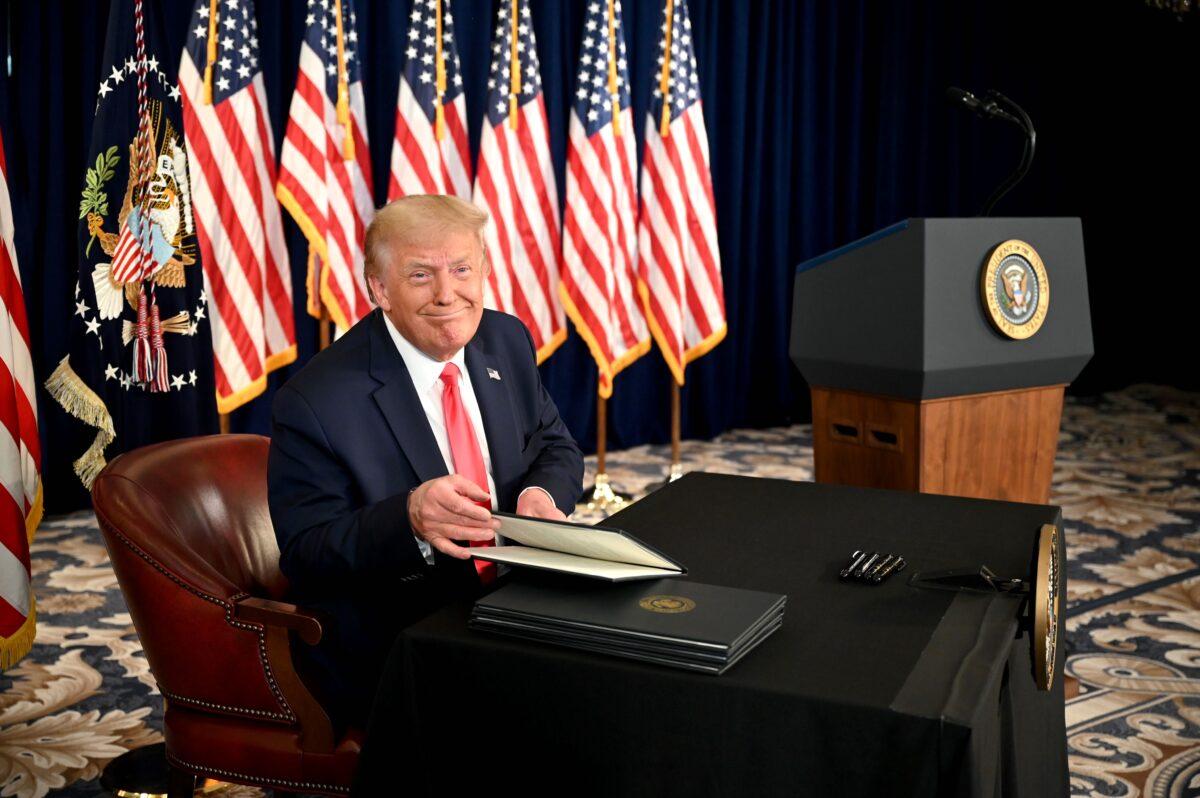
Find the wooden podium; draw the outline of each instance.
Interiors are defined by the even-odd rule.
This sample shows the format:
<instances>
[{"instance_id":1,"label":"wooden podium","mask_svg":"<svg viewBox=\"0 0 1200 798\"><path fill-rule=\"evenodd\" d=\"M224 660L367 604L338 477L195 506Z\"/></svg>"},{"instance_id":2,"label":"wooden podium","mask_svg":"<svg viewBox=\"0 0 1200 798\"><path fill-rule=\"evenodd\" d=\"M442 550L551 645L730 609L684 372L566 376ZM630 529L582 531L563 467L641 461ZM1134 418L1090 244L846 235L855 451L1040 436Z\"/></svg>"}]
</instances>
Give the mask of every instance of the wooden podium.
<instances>
[{"instance_id":1,"label":"wooden podium","mask_svg":"<svg viewBox=\"0 0 1200 798\"><path fill-rule=\"evenodd\" d=\"M800 265L795 278L791 356L811 388L816 481L1036 503L1048 503L1065 388L1089 360L1093 352L1081 229L1079 219L910 219ZM1028 243L1044 265L1047 285L1037 300L1046 302L1044 320L1037 332L1025 339L1012 339L991 322L981 287L981 275L998 245L1014 239Z\"/></svg>"}]
</instances>

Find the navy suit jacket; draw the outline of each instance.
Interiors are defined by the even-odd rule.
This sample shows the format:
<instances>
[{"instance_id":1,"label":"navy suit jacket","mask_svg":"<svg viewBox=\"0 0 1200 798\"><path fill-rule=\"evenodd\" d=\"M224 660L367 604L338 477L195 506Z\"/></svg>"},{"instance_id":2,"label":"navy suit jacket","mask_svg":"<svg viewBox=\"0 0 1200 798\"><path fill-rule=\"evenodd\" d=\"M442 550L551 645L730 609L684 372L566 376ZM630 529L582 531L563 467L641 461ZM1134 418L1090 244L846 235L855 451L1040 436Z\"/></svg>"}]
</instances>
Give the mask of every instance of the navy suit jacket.
<instances>
[{"instance_id":1,"label":"navy suit jacket","mask_svg":"<svg viewBox=\"0 0 1200 798\"><path fill-rule=\"evenodd\" d=\"M315 651L298 645L297 665L325 700L343 707L351 723L364 719L385 657L398 630L447 603L479 592L473 561L450 558L435 551L435 565L427 565L408 522L407 503L410 490L448 472L406 366L386 328L380 308L375 310L293 376L275 395L268 476L269 507L280 549L280 567L290 583L290 600L332 616L324 638ZM582 494L583 457L540 380L530 333L516 317L485 309L478 331L466 347L465 361L482 416L500 511L514 511L519 493L530 485L546 489L563 512L569 514Z\"/></svg>"}]
</instances>

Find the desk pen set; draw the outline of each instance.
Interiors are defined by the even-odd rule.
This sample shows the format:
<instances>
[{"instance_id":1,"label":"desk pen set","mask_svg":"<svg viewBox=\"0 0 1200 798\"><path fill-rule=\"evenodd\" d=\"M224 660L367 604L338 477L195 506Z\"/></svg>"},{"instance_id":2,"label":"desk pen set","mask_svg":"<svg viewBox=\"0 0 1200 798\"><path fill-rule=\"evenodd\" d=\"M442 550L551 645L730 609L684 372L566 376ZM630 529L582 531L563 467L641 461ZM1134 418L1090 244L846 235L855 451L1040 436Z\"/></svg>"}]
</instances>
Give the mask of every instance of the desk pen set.
<instances>
[{"instance_id":1,"label":"desk pen set","mask_svg":"<svg viewBox=\"0 0 1200 798\"><path fill-rule=\"evenodd\" d=\"M901 555L856 550L852 554L848 563L839 573L839 579L843 581L856 581L867 584L876 585L880 584L893 574L904 570L907 563Z\"/></svg>"}]
</instances>

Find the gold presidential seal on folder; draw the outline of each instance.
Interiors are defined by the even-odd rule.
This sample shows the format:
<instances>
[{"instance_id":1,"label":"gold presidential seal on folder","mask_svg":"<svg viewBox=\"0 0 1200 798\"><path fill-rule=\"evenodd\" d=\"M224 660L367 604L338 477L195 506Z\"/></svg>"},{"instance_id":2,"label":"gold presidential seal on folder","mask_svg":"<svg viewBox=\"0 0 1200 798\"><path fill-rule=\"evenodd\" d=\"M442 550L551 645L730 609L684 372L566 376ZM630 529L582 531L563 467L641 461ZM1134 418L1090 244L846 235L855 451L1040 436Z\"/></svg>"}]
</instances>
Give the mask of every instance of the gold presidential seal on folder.
<instances>
[{"instance_id":1,"label":"gold presidential seal on folder","mask_svg":"<svg viewBox=\"0 0 1200 798\"><path fill-rule=\"evenodd\" d=\"M990 320L999 332L1013 339L1027 339L1038 332L1046 318L1050 297L1050 287L1046 269L1036 250L1028 243L1018 239L1010 239L999 244L990 254L981 273L980 284L982 299Z\"/></svg>"},{"instance_id":2,"label":"gold presidential seal on folder","mask_svg":"<svg viewBox=\"0 0 1200 798\"><path fill-rule=\"evenodd\" d=\"M652 612L672 614L689 612L695 608L696 602L688 597L665 595L656 595L643 598L639 601L639 607Z\"/></svg>"},{"instance_id":3,"label":"gold presidential seal on folder","mask_svg":"<svg viewBox=\"0 0 1200 798\"><path fill-rule=\"evenodd\" d=\"M1056 526L1048 524L1042 526L1039 537L1033 597L1033 635L1031 641L1035 681L1038 689L1045 691L1051 688L1054 676L1061 612L1061 598L1060 583L1062 576L1062 565L1059 558L1058 531Z\"/></svg>"}]
</instances>

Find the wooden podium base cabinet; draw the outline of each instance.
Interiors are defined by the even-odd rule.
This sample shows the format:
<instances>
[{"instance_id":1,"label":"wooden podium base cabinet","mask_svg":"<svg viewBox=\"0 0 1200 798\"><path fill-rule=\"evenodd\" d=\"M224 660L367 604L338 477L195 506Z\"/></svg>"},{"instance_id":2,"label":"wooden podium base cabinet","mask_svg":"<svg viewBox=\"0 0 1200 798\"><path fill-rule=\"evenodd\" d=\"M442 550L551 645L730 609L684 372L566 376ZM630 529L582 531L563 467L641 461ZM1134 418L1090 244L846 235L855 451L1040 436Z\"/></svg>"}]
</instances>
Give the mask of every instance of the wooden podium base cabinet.
<instances>
[{"instance_id":1,"label":"wooden podium base cabinet","mask_svg":"<svg viewBox=\"0 0 1200 798\"><path fill-rule=\"evenodd\" d=\"M1064 385L922 400L915 400L812 387L815 476L817 482L1045 504L1049 499L1063 399Z\"/></svg>"}]
</instances>

